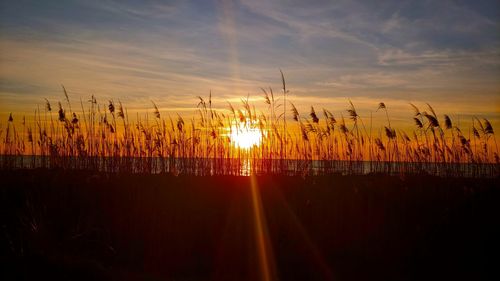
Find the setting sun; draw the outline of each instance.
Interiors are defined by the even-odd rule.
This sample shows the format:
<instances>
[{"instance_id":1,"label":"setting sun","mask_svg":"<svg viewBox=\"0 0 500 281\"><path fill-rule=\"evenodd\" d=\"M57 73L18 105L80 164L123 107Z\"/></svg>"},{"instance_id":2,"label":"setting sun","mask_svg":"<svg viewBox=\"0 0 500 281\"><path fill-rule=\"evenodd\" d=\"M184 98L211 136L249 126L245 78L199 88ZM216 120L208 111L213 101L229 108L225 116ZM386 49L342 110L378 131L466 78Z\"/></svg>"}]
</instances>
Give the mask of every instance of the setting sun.
<instances>
[{"instance_id":1,"label":"setting sun","mask_svg":"<svg viewBox=\"0 0 500 281\"><path fill-rule=\"evenodd\" d=\"M243 123L235 124L231 125L230 135L229 136L235 147L245 149L249 149L254 146L259 146L261 142L262 132L260 129L253 124Z\"/></svg>"}]
</instances>

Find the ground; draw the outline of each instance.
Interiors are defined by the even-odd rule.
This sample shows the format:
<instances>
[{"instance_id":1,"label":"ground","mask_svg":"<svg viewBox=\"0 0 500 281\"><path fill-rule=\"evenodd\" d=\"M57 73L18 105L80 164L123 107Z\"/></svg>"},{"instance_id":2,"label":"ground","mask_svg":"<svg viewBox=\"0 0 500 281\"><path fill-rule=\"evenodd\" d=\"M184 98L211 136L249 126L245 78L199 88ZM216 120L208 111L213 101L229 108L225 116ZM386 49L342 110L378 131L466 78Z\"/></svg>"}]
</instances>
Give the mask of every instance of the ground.
<instances>
[{"instance_id":1,"label":"ground","mask_svg":"<svg viewBox=\"0 0 500 281\"><path fill-rule=\"evenodd\" d=\"M255 224L255 214L250 177L204 177L161 175L109 174L93 172L37 169L29 170L0 171L1 187L1 222L0 259L2 280L174 280L257 280L262 278ZM498 280L497 266L499 247L500 188L498 179L470 179L417 176L400 177L381 175L346 176L331 175L318 177L259 176L255 178L262 207L264 231L268 238L267 262L272 279L288 280Z\"/></svg>"}]
</instances>

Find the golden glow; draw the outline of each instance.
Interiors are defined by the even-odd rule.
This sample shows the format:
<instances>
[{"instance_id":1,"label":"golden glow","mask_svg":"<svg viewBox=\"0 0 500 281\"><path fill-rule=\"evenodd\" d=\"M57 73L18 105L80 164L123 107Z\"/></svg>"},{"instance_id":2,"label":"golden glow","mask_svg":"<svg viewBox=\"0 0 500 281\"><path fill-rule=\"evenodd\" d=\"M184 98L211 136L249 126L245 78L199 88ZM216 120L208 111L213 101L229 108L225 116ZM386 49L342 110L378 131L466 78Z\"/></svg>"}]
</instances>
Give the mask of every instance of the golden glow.
<instances>
[{"instance_id":1,"label":"golden glow","mask_svg":"<svg viewBox=\"0 0 500 281\"><path fill-rule=\"evenodd\" d=\"M229 136L231 141L235 147L245 149L249 149L255 146L259 146L261 142L262 138L262 131L254 124L249 122L236 124L231 125L231 128Z\"/></svg>"},{"instance_id":2,"label":"golden glow","mask_svg":"<svg viewBox=\"0 0 500 281\"><path fill-rule=\"evenodd\" d=\"M251 179L251 191L253 214L254 214L255 236L259 261L261 280L268 281L274 280L275 271L274 266L274 258L272 252L272 248L271 243L268 232L267 225L265 218L265 214L262 203L258 185L255 175L252 175L250 181Z\"/></svg>"}]
</instances>

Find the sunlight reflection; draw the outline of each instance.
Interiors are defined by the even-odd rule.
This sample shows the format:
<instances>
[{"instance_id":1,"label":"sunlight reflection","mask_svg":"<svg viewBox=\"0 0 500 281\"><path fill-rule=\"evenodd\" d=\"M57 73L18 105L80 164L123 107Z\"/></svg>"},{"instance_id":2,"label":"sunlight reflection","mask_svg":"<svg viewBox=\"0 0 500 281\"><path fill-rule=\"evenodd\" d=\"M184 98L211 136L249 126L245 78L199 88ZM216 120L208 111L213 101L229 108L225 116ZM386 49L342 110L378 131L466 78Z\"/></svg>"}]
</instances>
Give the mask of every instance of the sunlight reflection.
<instances>
[{"instance_id":1,"label":"sunlight reflection","mask_svg":"<svg viewBox=\"0 0 500 281\"><path fill-rule=\"evenodd\" d=\"M240 175L245 176L250 176L252 172L251 166L252 168L251 161L249 158L245 158L247 159L242 159L241 162L240 171Z\"/></svg>"}]
</instances>

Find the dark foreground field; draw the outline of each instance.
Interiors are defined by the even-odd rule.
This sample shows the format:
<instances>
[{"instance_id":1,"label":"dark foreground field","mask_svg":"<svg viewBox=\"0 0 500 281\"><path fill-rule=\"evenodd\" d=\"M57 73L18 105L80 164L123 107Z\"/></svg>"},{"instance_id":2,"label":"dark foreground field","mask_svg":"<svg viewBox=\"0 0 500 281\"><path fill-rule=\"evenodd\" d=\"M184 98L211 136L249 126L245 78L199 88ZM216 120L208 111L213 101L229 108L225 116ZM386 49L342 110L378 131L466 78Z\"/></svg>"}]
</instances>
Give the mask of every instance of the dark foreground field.
<instances>
[{"instance_id":1,"label":"dark foreground field","mask_svg":"<svg viewBox=\"0 0 500 281\"><path fill-rule=\"evenodd\" d=\"M1 189L0 280L257 280L261 278L255 230L254 209L249 177L201 177L158 175L102 174L80 171L44 170L0 171ZM284 280L498 280L500 192L499 179L444 179L435 177L417 176L403 178L378 175L356 176L333 175L322 177L257 177L271 250L267 258L272 278Z\"/></svg>"}]
</instances>

